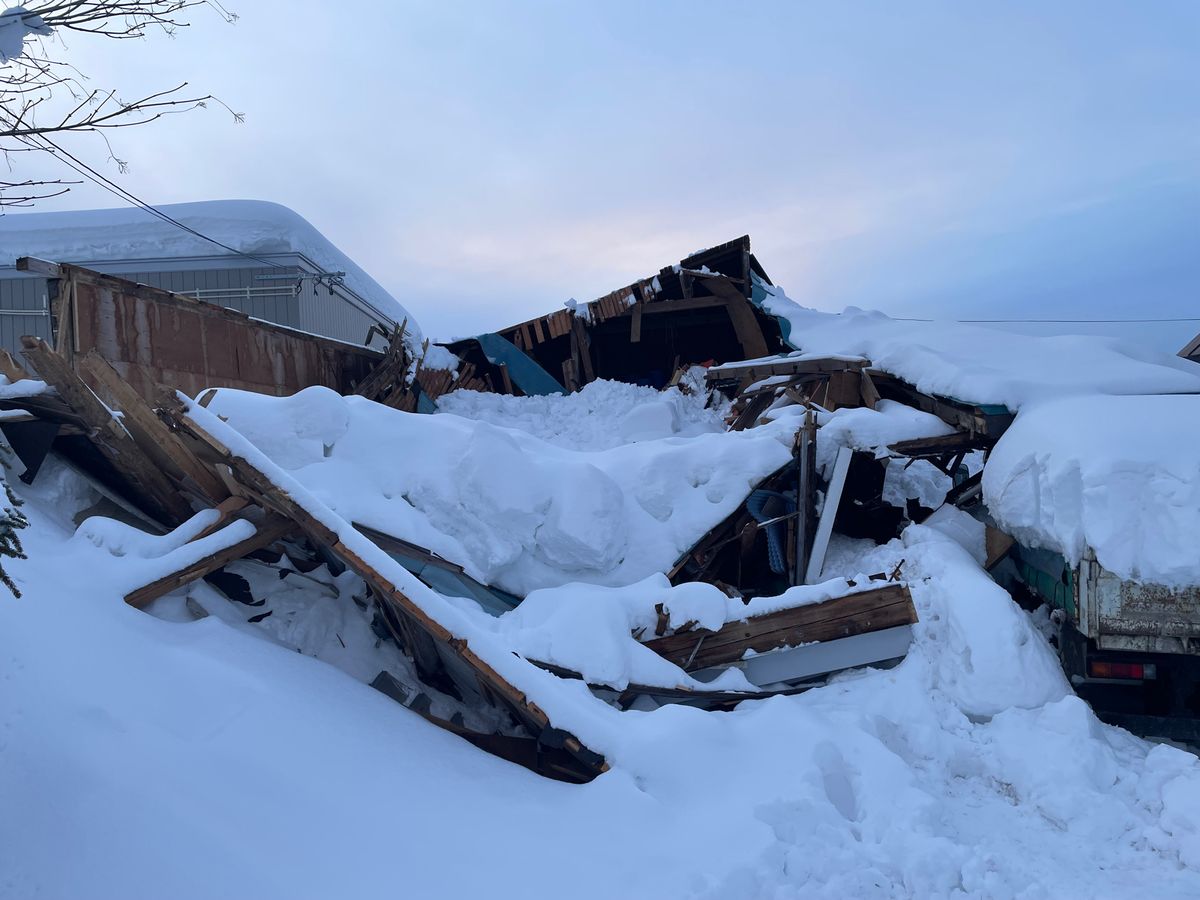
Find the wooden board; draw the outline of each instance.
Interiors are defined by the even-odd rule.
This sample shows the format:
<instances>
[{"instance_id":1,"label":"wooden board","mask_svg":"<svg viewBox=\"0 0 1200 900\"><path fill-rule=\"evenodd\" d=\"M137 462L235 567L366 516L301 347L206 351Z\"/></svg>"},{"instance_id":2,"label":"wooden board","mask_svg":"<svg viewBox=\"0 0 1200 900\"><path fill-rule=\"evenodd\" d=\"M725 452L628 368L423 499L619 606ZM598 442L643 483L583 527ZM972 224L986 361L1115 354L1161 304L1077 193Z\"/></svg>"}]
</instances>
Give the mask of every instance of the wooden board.
<instances>
[{"instance_id":1,"label":"wooden board","mask_svg":"<svg viewBox=\"0 0 1200 900\"><path fill-rule=\"evenodd\" d=\"M128 431L71 368L65 359L39 338L27 336L22 339L24 355L42 378L57 391L59 397L86 426L88 439L109 462L127 484L131 499L147 513L167 525L178 525L193 514L192 508L156 463L138 444Z\"/></svg>"},{"instance_id":2,"label":"wooden board","mask_svg":"<svg viewBox=\"0 0 1200 900\"><path fill-rule=\"evenodd\" d=\"M59 264L58 296L65 307L58 319L57 349L71 362L95 349L143 399L153 402L164 384L193 396L208 387L229 387L276 395L288 395L317 384L346 394L368 375L383 355L375 351L258 320L236 311L75 266Z\"/></svg>"},{"instance_id":3,"label":"wooden board","mask_svg":"<svg viewBox=\"0 0 1200 900\"><path fill-rule=\"evenodd\" d=\"M784 357L766 359L749 363L735 363L712 367L707 371L706 380L710 383L729 379L757 381L769 377L779 375L827 374L843 372L859 372L869 365L868 361L860 359L849 359L833 357L823 358L798 358L792 359Z\"/></svg>"},{"instance_id":4,"label":"wooden board","mask_svg":"<svg viewBox=\"0 0 1200 900\"><path fill-rule=\"evenodd\" d=\"M244 490L264 506L296 524L317 544L326 548L352 570L410 626L426 636L443 651L453 656L475 675L483 692L503 699L534 736L551 736L597 775L608 767L603 758L584 747L578 739L554 726L545 712L495 670L471 648L467 640L456 636L341 540L340 536L317 518L272 481L270 476L223 444L190 415L187 406L180 402L164 408L164 415L183 433L209 454L216 465L224 466Z\"/></svg>"},{"instance_id":5,"label":"wooden board","mask_svg":"<svg viewBox=\"0 0 1200 900\"><path fill-rule=\"evenodd\" d=\"M125 602L137 608L143 608L154 600L176 589L201 578L232 562L271 545L291 532L297 530L295 524L284 518L275 516L269 518L259 526L254 534L205 558L133 591L125 596Z\"/></svg>"},{"instance_id":6,"label":"wooden board","mask_svg":"<svg viewBox=\"0 0 1200 900\"><path fill-rule=\"evenodd\" d=\"M787 646L842 638L917 622L917 614L907 587L896 583L816 604L787 609L727 624L717 631L695 630L646 640L644 644L663 657L689 671L737 662L750 650L761 653Z\"/></svg>"}]
</instances>

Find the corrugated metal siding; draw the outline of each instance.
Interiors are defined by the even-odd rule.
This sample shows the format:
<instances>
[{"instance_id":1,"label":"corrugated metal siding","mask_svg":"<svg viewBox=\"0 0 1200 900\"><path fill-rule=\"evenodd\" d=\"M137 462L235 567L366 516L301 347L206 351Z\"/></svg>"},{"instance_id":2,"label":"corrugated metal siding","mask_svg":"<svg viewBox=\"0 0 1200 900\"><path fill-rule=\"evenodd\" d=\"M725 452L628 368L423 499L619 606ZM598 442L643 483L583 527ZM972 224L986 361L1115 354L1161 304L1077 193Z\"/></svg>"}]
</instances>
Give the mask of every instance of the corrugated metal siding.
<instances>
[{"instance_id":1,"label":"corrugated metal siding","mask_svg":"<svg viewBox=\"0 0 1200 900\"><path fill-rule=\"evenodd\" d=\"M292 281L259 281L255 276L277 274L277 270L263 267L250 269L213 268L164 272L119 271L111 273L123 278L178 293L192 295L196 292L218 291L229 292L221 295L200 295L200 299L238 310L254 317L292 327L301 328L298 299L290 293ZM264 288L272 289L268 295L260 293ZM251 291L239 296L237 291Z\"/></svg>"},{"instance_id":2,"label":"corrugated metal siding","mask_svg":"<svg viewBox=\"0 0 1200 900\"><path fill-rule=\"evenodd\" d=\"M222 294L200 294L202 300L238 310L264 320L356 344L362 344L371 326L380 322L383 317L362 308L351 296L337 288L332 296L324 286L317 287L311 279L304 280L299 295L291 293L295 282L287 279L258 280L257 276L299 271L314 272L310 262L298 255L278 256L282 268L265 266L249 268L237 264L245 260L204 259L179 260L180 268L168 268L171 262L158 260L142 263L143 268L129 262L87 263L87 267L136 282L183 294L218 291ZM12 269L0 270L0 310L40 309L46 292L46 280L32 277L17 277ZM0 346L19 355L21 335L33 334L50 340L50 319L45 316L14 316L0 314ZM190 262L196 268L183 268Z\"/></svg>"},{"instance_id":3,"label":"corrugated metal siding","mask_svg":"<svg viewBox=\"0 0 1200 900\"><path fill-rule=\"evenodd\" d=\"M347 298L337 293L331 295L326 287L316 285L311 281L305 281L299 298L299 322L298 327L306 331L361 345L372 325L380 323L381 317L358 308Z\"/></svg>"},{"instance_id":4,"label":"corrugated metal siding","mask_svg":"<svg viewBox=\"0 0 1200 900\"><path fill-rule=\"evenodd\" d=\"M49 340L51 331L49 316L43 313L47 305L46 295L47 283L45 279L32 278L0 279L0 346L20 359L20 338L25 335L33 335ZM35 311L30 315L15 315L10 313L23 310Z\"/></svg>"}]
</instances>

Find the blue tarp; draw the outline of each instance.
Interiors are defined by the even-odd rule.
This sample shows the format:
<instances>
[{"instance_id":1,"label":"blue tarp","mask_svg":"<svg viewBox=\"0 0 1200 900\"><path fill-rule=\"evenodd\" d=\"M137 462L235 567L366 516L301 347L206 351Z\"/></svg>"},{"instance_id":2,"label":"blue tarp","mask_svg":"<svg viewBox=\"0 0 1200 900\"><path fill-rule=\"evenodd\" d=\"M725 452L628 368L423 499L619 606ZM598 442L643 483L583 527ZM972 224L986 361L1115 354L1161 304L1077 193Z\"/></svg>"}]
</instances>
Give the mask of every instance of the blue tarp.
<instances>
[{"instance_id":1,"label":"blue tarp","mask_svg":"<svg viewBox=\"0 0 1200 900\"><path fill-rule=\"evenodd\" d=\"M486 333L475 337L487 359L494 365L506 365L512 383L527 395L542 395L566 393L562 385L529 356L500 334Z\"/></svg>"}]
</instances>

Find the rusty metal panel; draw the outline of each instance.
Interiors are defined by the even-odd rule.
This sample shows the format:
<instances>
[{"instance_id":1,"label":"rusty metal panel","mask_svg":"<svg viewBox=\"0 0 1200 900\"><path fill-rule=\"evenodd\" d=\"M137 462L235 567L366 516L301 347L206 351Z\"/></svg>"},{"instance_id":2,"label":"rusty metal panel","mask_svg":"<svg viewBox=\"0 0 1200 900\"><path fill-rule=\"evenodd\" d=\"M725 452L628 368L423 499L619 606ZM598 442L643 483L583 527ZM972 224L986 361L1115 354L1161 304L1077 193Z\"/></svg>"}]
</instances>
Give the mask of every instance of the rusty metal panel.
<instances>
[{"instance_id":1,"label":"rusty metal panel","mask_svg":"<svg viewBox=\"0 0 1200 900\"><path fill-rule=\"evenodd\" d=\"M1200 586L1174 588L1159 584L1141 583L1123 579L1105 569L1094 560L1085 559L1081 564L1080 582L1086 584L1087 601L1096 632L1093 636L1102 648L1148 652L1200 654Z\"/></svg>"},{"instance_id":2,"label":"rusty metal panel","mask_svg":"<svg viewBox=\"0 0 1200 900\"><path fill-rule=\"evenodd\" d=\"M378 352L248 318L245 314L176 294L73 267L65 267L64 276L74 281L73 308L64 326L71 332L67 347L76 358L95 348L145 399L154 400L164 385L194 396L208 387L230 387L283 396L319 384L346 394L382 357Z\"/></svg>"}]
</instances>

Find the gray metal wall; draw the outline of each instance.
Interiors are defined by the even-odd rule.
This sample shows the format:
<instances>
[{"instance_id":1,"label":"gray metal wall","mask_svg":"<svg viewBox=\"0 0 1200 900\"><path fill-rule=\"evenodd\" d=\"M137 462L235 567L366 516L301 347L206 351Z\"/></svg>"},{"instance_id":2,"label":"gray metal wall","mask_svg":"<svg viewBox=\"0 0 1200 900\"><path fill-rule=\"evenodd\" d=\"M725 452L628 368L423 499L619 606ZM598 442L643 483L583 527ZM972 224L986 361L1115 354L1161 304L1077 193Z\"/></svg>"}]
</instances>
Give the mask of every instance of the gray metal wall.
<instances>
[{"instance_id":1,"label":"gray metal wall","mask_svg":"<svg viewBox=\"0 0 1200 900\"><path fill-rule=\"evenodd\" d=\"M46 311L47 305L46 294L47 286L45 280L37 278L7 279L0 278L0 345L19 359L20 339L22 335L33 335L49 340L51 336L50 318ZM29 310L36 314L25 315L14 314L22 310Z\"/></svg>"},{"instance_id":2,"label":"gray metal wall","mask_svg":"<svg viewBox=\"0 0 1200 900\"><path fill-rule=\"evenodd\" d=\"M110 273L125 279L181 294L191 294L195 291L222 291L220 294L201 295L200 299L225 307L236 309L254 317L300 329L299 298L291 294L293 281L257 281L255 276L279 274L277 270L264 267L251 269L216 268L174 271L149 271L123 270ZM237 291L248 289L251 293L238 296Z\"/></svg>"},{"instance_id":3,"label":"gray metal wall","mask_svg":"<svg viewBox=\"0 0 1200 900\"><path fill-rule=\"evenodd\" d=\"M170 261L87 263L87 267L123 278L189 296L200 290L199 299L238 310L256 318L355 344L362 344L371 326L386 319L340 286L332 296L325 286L318 286L310 279L302 280L300 294L293 294L294 279L258 280L257 275L280 275L281 269L268 267L250 268L240 267L232 260L212 258L203 260L179 260L175 269ZM47 286L45 279L20 275L12 268L0 268L0 346L19 356L21 335L31 334L50 340L50 318L45 313ZM277 256L279 264L307 272L317 271L305 258L290 254ZM20 310L32 310L37 315L12 315ZM276 254L267 258L276 262Z\"/></svg>"}]
</instances>

